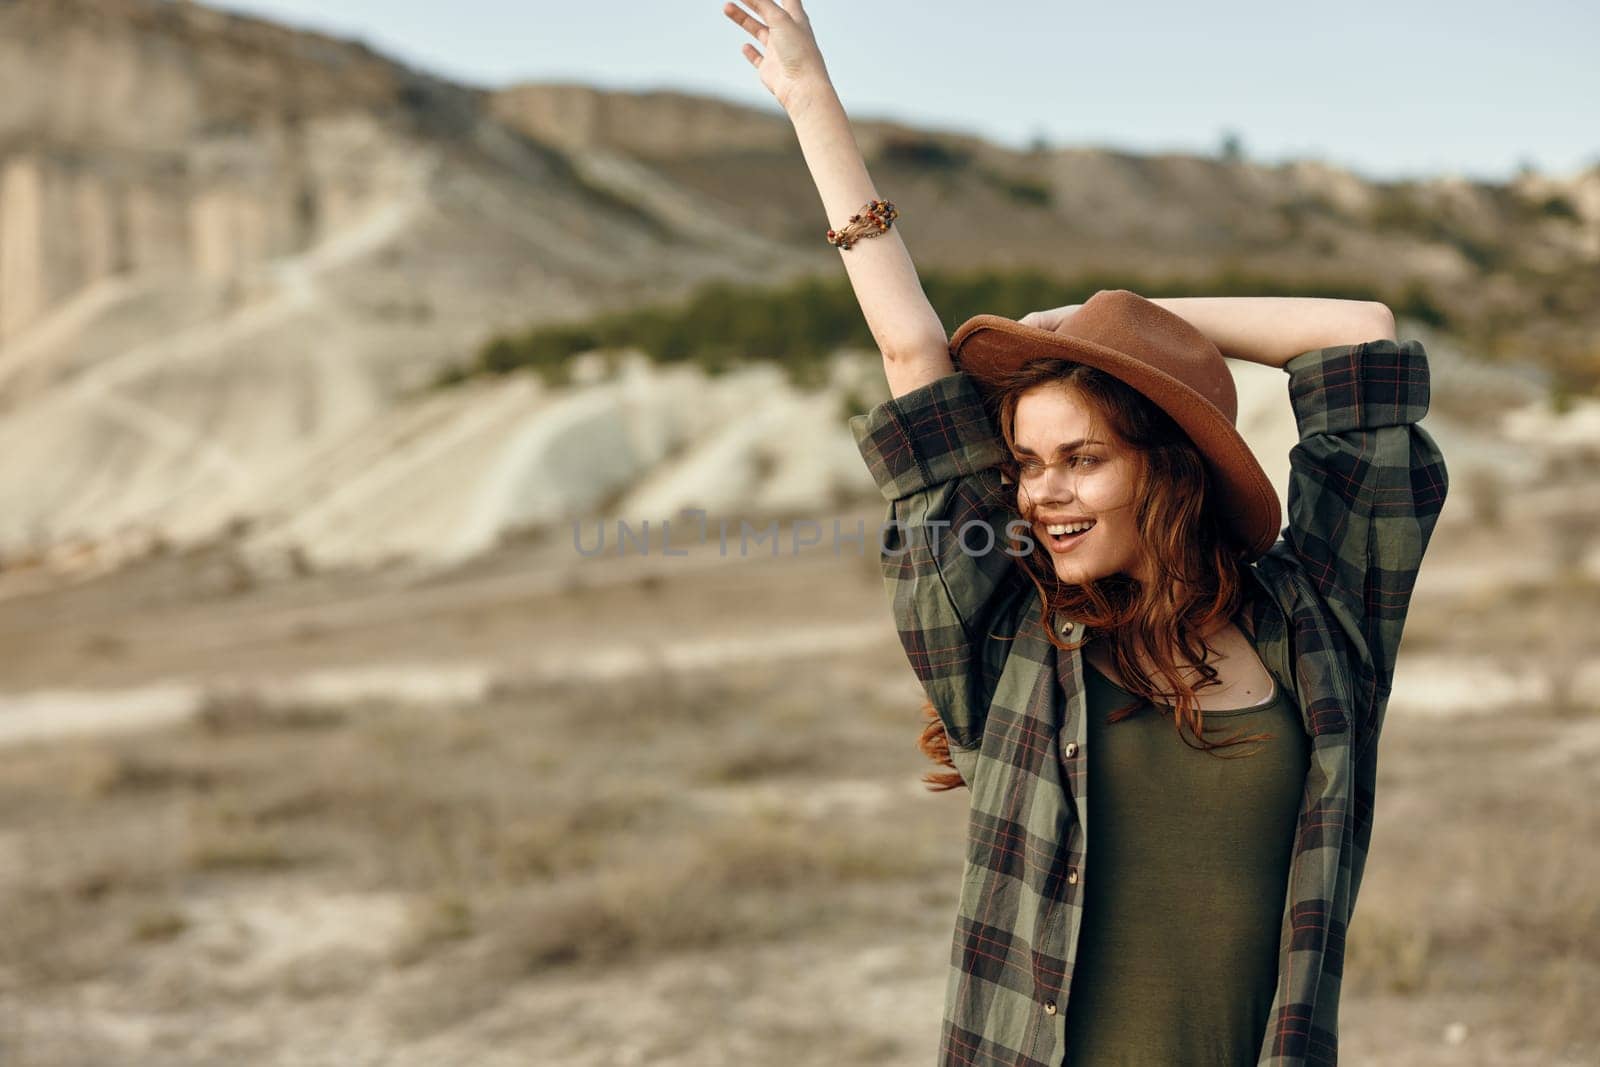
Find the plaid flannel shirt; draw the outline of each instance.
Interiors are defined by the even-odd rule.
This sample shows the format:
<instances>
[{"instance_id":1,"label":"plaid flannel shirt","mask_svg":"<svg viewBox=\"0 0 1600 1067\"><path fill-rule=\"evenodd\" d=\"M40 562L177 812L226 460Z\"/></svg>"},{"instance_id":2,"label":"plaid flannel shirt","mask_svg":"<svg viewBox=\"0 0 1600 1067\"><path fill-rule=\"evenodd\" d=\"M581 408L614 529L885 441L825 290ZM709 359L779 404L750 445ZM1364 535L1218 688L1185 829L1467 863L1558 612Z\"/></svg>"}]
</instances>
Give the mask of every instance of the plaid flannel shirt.
<instances>
[{"instance_id":1,"label":"plaid flannel shirt","mask_svg":"<svg viewBox=\"0 0 1600 1067\"><path fill-rule=\"evenodd\" d=\"M881 558L893 616L909 662L946 727L953 762L970 788L965 859L945 994L940 1065L1056 1067L1064 1055L1069 986L1081 928L1084 879L1095 877L1086 838L1085 703L1081 652L1061 654L1043 635L1039 594L1007 551L1006 525L1016 518L1014 487L1003 485L998 468L1006 448L969 377L957 371L848 420L858 447L889 506ZM1257 1067L1336 1064L1339 996L1346 937L1362 877L1372 828L1377 750L1398 646L1414 579L1447 491L1447 470L1432 437L1418 425L1429 405L1429 368L1420 342L1379 340L1302 352L1284 366L1299 439L1292 450L1286 526L1269 552L1250 566L1246 609L1257 654L1301 711L1311 750L1281 922L1277 983ZM1070 642L1082 636L1082 623L1056 616L1049 621ZM996 549L985 553L983 531L970 523L990 527Z\"/></svg>"}]
</instances>

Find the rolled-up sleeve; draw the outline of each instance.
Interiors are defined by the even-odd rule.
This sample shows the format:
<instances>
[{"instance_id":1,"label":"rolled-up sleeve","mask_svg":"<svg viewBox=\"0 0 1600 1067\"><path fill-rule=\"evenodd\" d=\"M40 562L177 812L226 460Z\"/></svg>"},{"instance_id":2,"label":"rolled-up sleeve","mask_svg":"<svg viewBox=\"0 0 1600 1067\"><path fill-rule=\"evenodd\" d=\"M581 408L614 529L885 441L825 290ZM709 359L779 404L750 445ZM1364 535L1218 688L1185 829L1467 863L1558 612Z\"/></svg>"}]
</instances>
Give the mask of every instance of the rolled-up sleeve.
<instances>
[{"instance_id":1,"label":"rolled-up sleeve","mask_svg":"<svg viewBox=\"0 0 1600 1067\"><path fill-rule=\"evenodd\" d=\"M975 749L1015 625L1014 611L1027 584L1010 549L1012 535L1027 528L1015 511L1014 490L1002 482L1000 467L1007 449L969 376L958 371L889 400L849 422L865 464L889 506L882 532L882 568L899 637L914 671L944 723L959 770L965 755L954 748Z\"/></svg>"},{"instance_id":2,"label":"rolled-up sleeve","mask_svg":"<svg viewBox=\"0 0 1600 1067\"><path fill-rule=\"evenodd\" d=\"M984 406L974 383L966 373L956 372L879 405L869 413L851 418L850 426L867 467L886 500L893 502L947 481L998 466L1005 457L1005 447Z\"/></svg>"},{"instance_id":3,"label":"rolled-up sleeve","mask_svg":"<svg viewBox=\"0 0 1600 1067\"><path fill-rule=\"evenodd\" d=\"M1429 407L1430 385L1428 361L1421 342L1382 339L1303 352L1284 365L1300 440L1290 453L1287 526L1273 551L1303 570L1350 641L1366 684L1370 721L1355 724L1366 740L1376 737L1391 684L1395 658L1414 583L1448 489L1447 469L1437 444L1420 423Z\"/></svg>"}]
</instances>

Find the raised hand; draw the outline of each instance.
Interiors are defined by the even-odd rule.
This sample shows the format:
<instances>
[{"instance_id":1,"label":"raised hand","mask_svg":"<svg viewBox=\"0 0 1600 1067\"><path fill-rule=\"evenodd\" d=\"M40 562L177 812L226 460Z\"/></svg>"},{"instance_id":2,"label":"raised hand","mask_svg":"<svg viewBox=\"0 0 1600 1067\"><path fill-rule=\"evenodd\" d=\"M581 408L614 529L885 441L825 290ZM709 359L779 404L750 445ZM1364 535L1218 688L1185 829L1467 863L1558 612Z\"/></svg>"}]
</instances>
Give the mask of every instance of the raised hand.
<instances>
[{"instance_id":1,"label":"raised hand","mask_svg":"<svg viewBox=\"0 0 1600 1067\"><path fill-rule=\"evenodd\" d=\"M1076 312L1083 305L1079 304L1073 304L1052 309L1030 312L1017 321L1023 324L1051 331L1058 329L1062 322Z\"/></svg>"},{"instance_id":2,"label":"raised hand","mask_svg":"<svg viewBox=\"0 0 1600 1067\"><path fill-rule=\"evenodd\" d=\"M812 90L831 84L801 0L743 0L764 22L753 16L737 3L724 3L723 12L767 49L764 56L752 43L741 46L745 56L758 71L763 84L790 115Z\"/></svg>"}]
</instances>

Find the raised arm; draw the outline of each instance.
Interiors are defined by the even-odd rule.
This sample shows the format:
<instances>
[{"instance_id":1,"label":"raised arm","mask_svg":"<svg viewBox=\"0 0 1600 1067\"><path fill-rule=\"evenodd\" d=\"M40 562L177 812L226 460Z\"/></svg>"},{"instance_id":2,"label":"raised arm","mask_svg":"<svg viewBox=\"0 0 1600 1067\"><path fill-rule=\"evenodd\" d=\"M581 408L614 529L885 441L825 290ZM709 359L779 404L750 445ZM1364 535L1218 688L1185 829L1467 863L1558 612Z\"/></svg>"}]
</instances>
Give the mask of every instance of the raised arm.
<instances>
[{"instance_id":1,"label":"raised arm","mask_svg":"<svg viewBox=\"0 0 1600 1067\"><path fill-rule=\"evenodd\" d=\"M868 202L881 198L868 173L846 115L828 75L801 0L743 0L754 16L736 3L724 3L723 12L765 48L765 54L747 42L742 49L791 120L803 154L823 204L827 222L817 227L817 241L827 228L840 229ZM883 234L857 241L852 248L838 250L866 322L881 352L891 393L895 398L955 371L948 352L948 337L921 286L896 224Z\"/></svg>"},{"instance_id":2,"label":"raised arm","mask_svg":"<svg viewBox=\"0 0 1600 1067\"><path fill-rule=\"evenodd\" d=\"M1306 297L1183 297L1151 300L1190 322L1218 346L1224 356L1280 368L1297 355L1313 349L1382 339L1397 340L1394 314L1382 302Z\"/></svg>"}]
</instances>

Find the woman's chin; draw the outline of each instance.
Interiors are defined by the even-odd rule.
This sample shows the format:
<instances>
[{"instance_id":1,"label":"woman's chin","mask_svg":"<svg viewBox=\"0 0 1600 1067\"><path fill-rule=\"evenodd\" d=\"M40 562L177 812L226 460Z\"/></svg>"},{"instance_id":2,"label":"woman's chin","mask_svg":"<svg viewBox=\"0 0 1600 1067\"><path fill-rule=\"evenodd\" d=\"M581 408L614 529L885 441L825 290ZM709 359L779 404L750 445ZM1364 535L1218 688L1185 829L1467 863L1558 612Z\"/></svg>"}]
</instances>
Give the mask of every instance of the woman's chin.
<instances>
[{"instance_id":1,"label":"woman's chin","mask_svg":"<svg viewBox=\"0 0 1600 1067\"><path fill-rule=\"evenodd\" d=\"M1092 566L1075 560L1059 558L1055 562L1055 569L1058 577L1069 583L1080 584L1096 580L1103 576Z\"/></svg>"},{"instance_id":2,"label":"woman's chin","mask_svg":"<svg viewBox=\"0 0 1600 1067\"><path fill-rule=\"evenodd\" d=\"M1106 566L1092 559L1082 560L1058 557L1054 562L1055 572L1060 580L1068 584L1083 585L1103 580L1115 574L1124 574L1128 572L1113 566Z\"/></svg>"}]
</instances>

